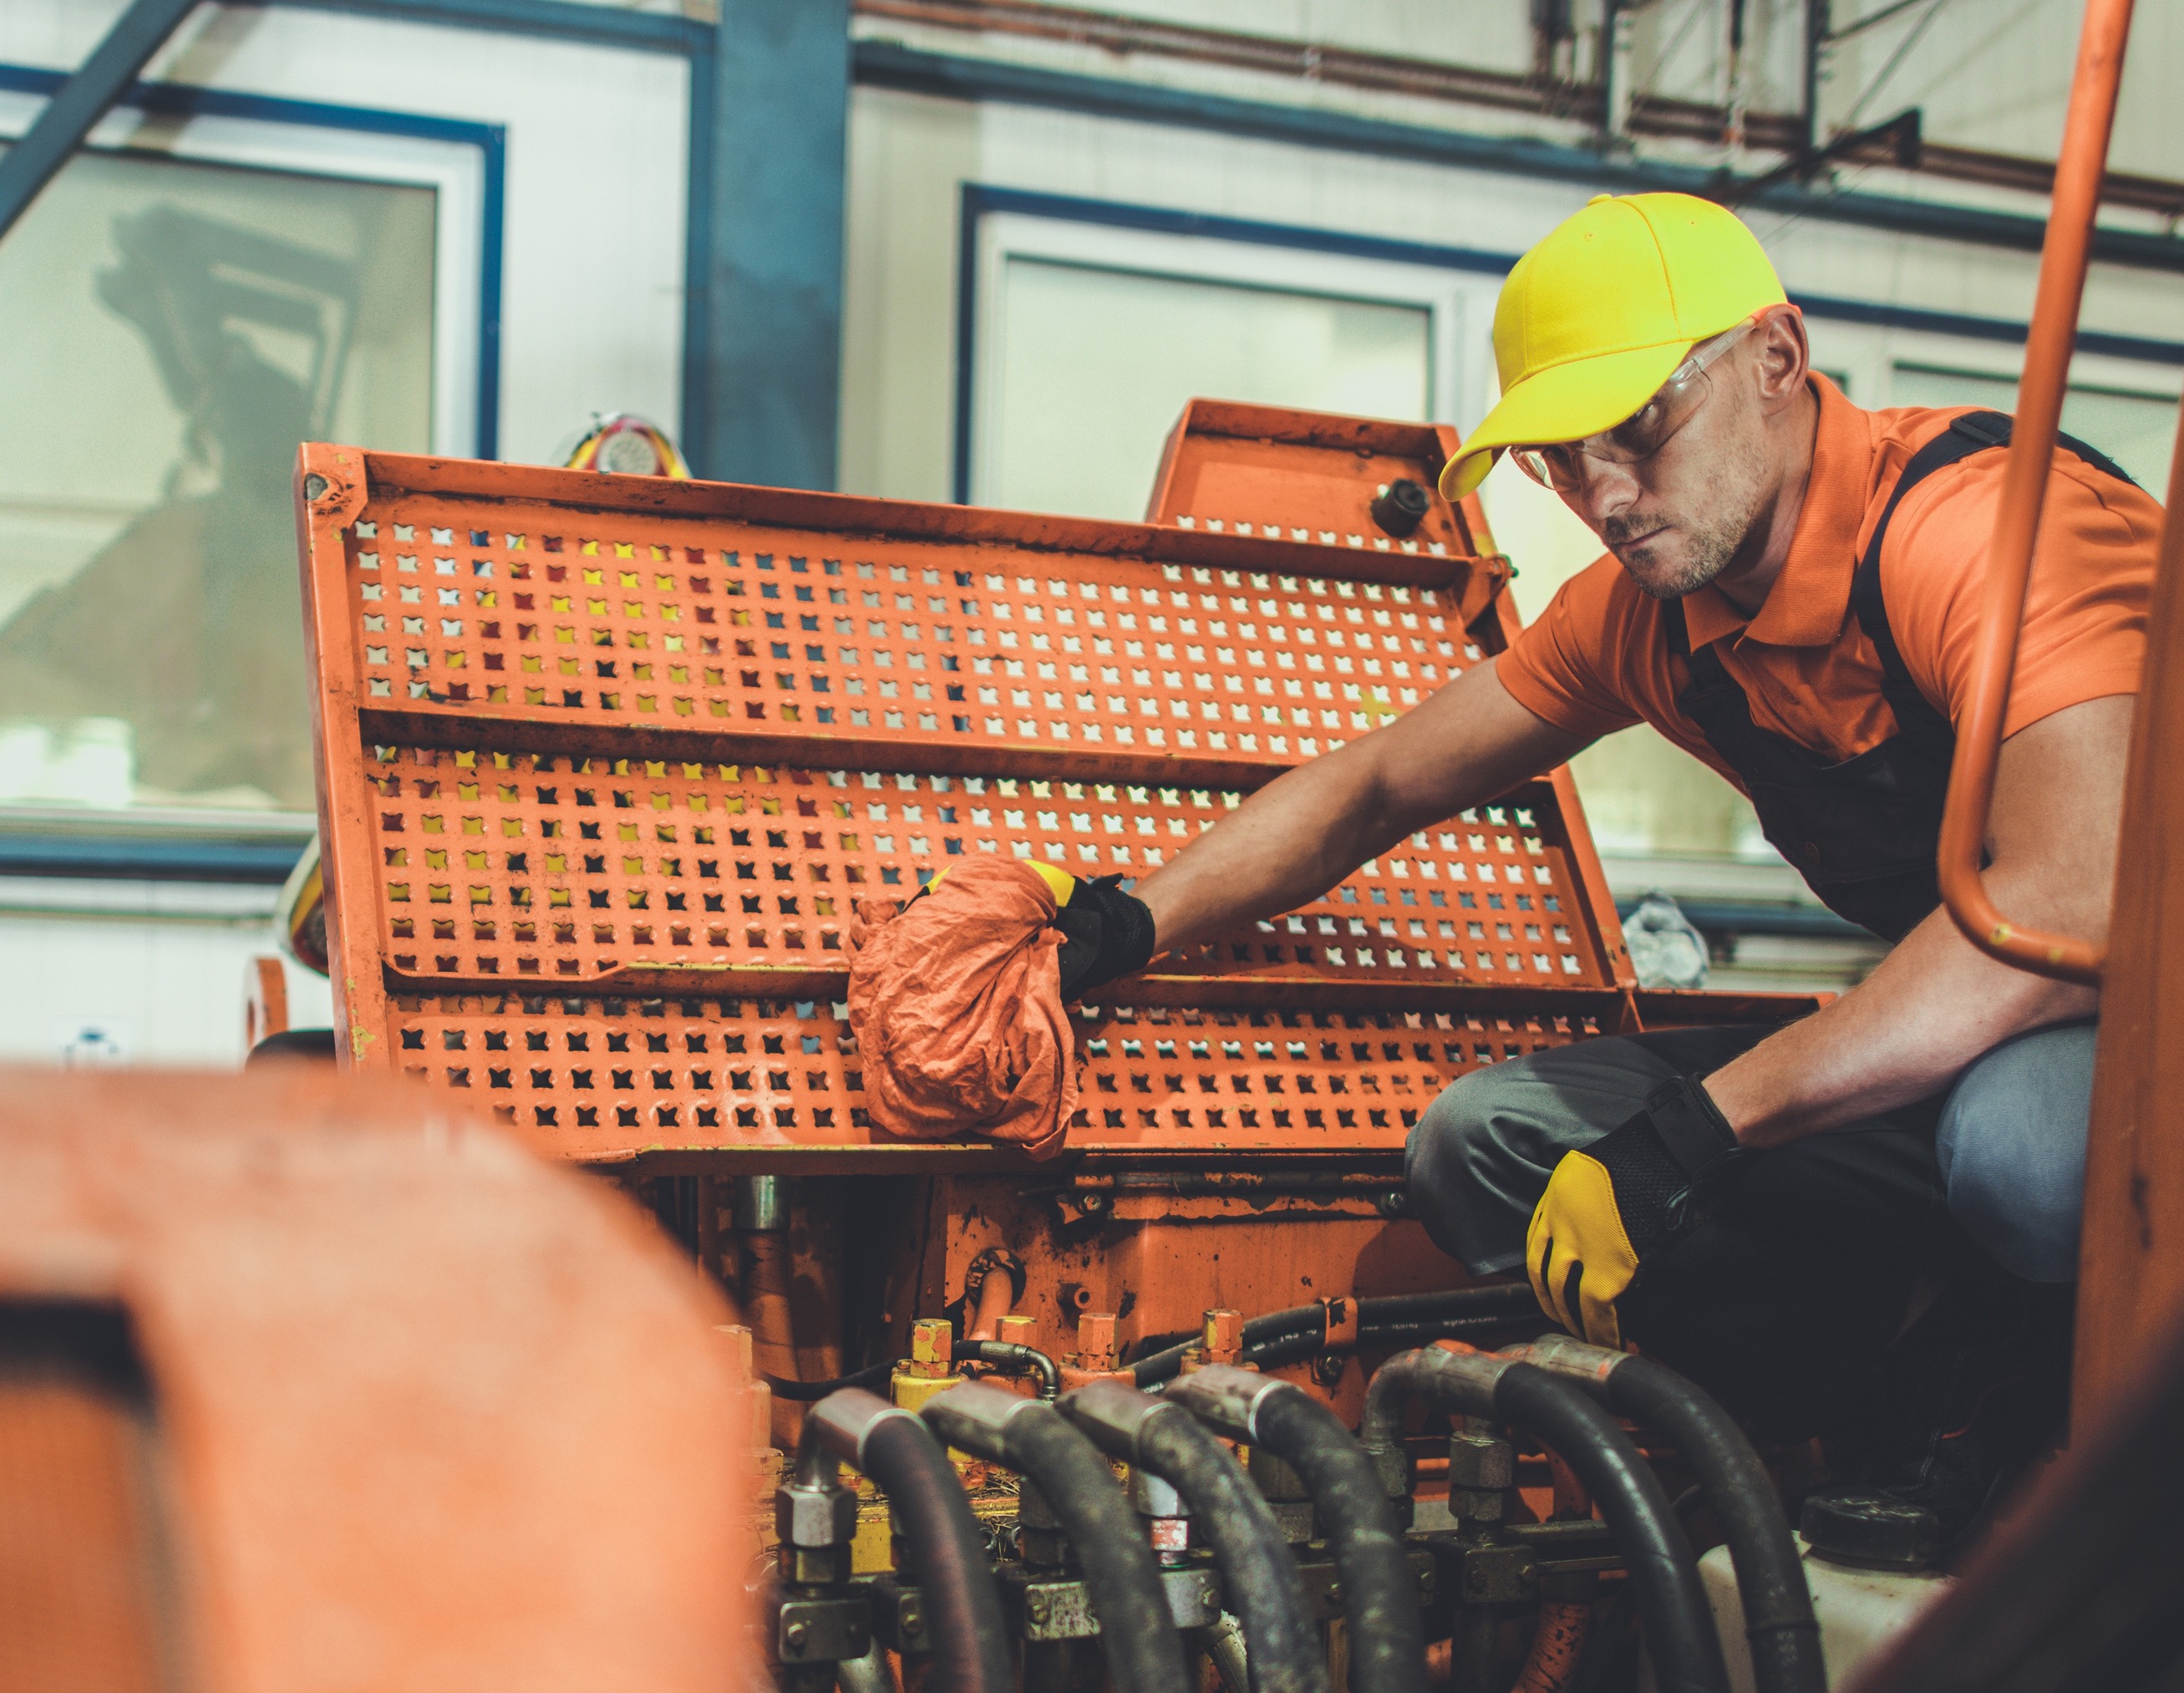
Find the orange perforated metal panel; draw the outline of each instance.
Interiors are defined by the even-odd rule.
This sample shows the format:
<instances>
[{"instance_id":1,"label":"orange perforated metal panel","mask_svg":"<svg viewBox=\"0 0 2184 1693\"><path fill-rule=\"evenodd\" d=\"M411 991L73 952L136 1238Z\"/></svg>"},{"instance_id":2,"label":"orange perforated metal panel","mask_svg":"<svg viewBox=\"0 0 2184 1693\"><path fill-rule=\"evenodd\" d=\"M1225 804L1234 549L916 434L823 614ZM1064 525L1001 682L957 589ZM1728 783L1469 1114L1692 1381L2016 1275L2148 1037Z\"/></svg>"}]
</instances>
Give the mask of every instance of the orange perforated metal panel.
<instances>
[{"instance_id":1,"label":"orange perforated metal panel","mask_svg":"<svg viewBox=\"0 0 2184 1693\"><path fill-rule=\"evenodd\" d=\"M787 1152L998 1160L990 1149L893 1146L869 1122L842 1000L853 900L908 895L956 856L986 851L1143 875L1279 771L1364 732L1502 647L1513 623L1476 507L1436 504L1412 537L1380 532L1367 507L1394 475L1432 482L1443 432L1198 404L1172 439L1156 508L1223 490L1218 521L1132 525L305 448L299 477L338 1007L348 1060L464 1092L554 1152L602 1160L666 1147L778 1161ZM1069 1145L1091 1156L1391 1150L1435 1091L1465 1067L1628 1022L1630 984L1620 936L1565 774L1415 836L1306 909L1174 959L1082 1013L1087 1091Z\"/></svg>"}]
</instances>

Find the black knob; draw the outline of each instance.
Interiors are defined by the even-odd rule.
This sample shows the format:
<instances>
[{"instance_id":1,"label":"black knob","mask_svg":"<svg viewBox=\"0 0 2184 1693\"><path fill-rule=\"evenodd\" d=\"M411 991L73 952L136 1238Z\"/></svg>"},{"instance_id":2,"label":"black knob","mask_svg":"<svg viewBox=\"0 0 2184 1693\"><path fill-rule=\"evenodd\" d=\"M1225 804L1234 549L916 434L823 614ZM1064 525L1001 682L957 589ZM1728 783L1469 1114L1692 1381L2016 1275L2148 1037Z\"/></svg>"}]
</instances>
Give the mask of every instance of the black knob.
<instances>
[{"instance_id":1,"label":"black knob","mask_svg":"<svg viewBox=\"0 0 2184 1693\"><path fill-rule=\"evenodd\" d=\"M1940 1521L1934 1512L1881 1492L1854 1490L1818 1494L1806 1499L1801 1515L1800 1531L1815 1554L1837 1562L1886 1568L1916 1569L1930 1567L1940 1554Z\"/></svg>"},{"instance_id":2,"label":"black knob","mask_svg":"<svg viewBox=\"0 0 2184 1693\"><path fill-rule=\"evenodd\" d=\"M1369 511L1375 522L1391 537L1407 537L1415 531L1430 509L1430 495L1421 483L1408 478L1401 478L1388 485L1372 502Z\"/></svg>"}]
</instances>

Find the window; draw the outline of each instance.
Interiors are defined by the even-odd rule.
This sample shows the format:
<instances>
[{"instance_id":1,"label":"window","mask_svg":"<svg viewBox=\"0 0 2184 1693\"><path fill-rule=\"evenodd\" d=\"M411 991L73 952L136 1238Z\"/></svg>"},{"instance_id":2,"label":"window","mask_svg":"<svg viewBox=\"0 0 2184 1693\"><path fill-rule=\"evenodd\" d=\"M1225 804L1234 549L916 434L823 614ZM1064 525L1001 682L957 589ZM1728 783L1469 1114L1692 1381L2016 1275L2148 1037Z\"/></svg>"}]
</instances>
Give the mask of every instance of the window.
<instances>
[{"instance_id":1,"label":"window","mask_svg":"<svg viewBox=\"0 0 2184 1693\"><path fill-rule=\"evenodd\" d=\"M963 496L978 504L1122 519L1141 516L1167 434L1189 399L1198 397L1408 420L1453 421L1483 409L1486 392L1468 396L1465 384L1490 381L1490 361L1462 356L1467 315L1484 325L1498 279L1385 259L1218 237L1185 236L1010 211L977 217L972 355L961 401L967 407L967 462L958 473Z\"/></svg>"},{"instance_id":2,"label":"window","mask_svg":"<svg viewBox=\"0 0 2184 1693\"><path fill-rule=\"evenodd\" d=\"M48 187L0 248L0 384L16 423L0 465L0 805L310 811L315 793L290 479L299 441L332 438L390 450L473 452L491 426L480 378L485 297L480 267L486 170L499 169L476 142L410 132L438 121L380 118L342 112L323 130L295 115L263 120L213 113L155 127L118 112ZM108 135L154 134L148 145L103 146ZM31 113L12 99L4 117L26 121Z\"/></svg>"},{"instance_id":3,"label":"window","mask_svg":"<svg viewBox=\"0 0 2184 1693\"><path fill-rule=\"evenodd\" d=\"M1013 258L1003 273L1005 297L997 353L1002 428L988 458L992 504L1013 508L1133 519L1141 513L1163 439L1190 398L1201 395L1357 415L1420 420L1429 413L1430 312L1420 307Z\"/></svg>"},{"instance_id":4,"label":"window","mask_svg":"<svg viewBox=\"0 0 2184 1693\"><path fill-rule=\"evenodd\" d=\"M2177 426L2178 402L2173 396L2072 383L2066 390L2061 422L2062 431L2107 454L2157 499L2165 498L2169 463ZM1913 363L1898 363L1894 365L1891 401L1893 405L1947 406L1974 405L2014 415L2019 389L2016 378Z\"/></svg>"}]
</instances>

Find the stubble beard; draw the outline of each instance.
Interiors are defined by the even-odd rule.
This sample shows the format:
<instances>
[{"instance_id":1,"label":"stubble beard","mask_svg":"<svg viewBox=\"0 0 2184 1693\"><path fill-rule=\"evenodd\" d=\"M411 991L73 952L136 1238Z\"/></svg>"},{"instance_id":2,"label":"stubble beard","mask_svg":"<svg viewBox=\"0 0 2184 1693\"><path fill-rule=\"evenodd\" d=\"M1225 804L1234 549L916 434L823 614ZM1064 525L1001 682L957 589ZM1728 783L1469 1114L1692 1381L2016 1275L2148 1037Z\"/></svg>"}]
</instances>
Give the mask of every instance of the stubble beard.
<instances>
[{"instance_id":1,"label":"stubble beard","mask_svg":"<svg viewBox=\"0 0 2184 1693\"><path fill-rule=\"evenodd\" d=\"M1689 497L1688 503L1708 513L1702 521L1674 521L1671 532L1684 537L1684 558L1671 565L1649 544L1626 550L1624 543L1657 527L1659 519L1609 519L1601 536L1641 591L1658 600L1679 599L1713 582L1731 565L1758 524L1768 503L1764 481L1766 460L1757 443L1746 443L1721 468L1710 487Z\"/></svg>"}]
</instances>

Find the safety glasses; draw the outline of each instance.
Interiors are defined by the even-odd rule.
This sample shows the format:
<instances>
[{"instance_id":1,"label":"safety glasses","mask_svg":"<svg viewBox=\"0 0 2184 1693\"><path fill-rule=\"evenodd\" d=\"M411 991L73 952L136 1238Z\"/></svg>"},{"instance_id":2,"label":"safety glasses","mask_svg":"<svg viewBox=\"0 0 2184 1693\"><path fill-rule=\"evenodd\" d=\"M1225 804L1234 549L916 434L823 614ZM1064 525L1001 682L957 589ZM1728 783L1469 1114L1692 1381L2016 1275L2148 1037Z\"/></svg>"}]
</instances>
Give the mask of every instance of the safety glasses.
<instances>
[{"instance_id":1,"label":"safety glasses","mask_svg":"<svg viewBox=\"0 0 2184 1693\"><path fill-rule=\"evenodd\" d=\"M1756 317L1696 346L1643 407L1612 429L1570 443L1509 448L1511 454L1528 476L1559 493L1574 493L1583 483L1580 454L1608 463L1635 464L1652 456L1691 420L1712 391L1707 368L1737 345L1758 323Z\"/></svg>"}]
</instances>

